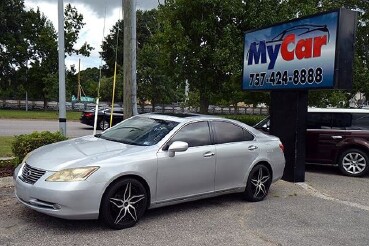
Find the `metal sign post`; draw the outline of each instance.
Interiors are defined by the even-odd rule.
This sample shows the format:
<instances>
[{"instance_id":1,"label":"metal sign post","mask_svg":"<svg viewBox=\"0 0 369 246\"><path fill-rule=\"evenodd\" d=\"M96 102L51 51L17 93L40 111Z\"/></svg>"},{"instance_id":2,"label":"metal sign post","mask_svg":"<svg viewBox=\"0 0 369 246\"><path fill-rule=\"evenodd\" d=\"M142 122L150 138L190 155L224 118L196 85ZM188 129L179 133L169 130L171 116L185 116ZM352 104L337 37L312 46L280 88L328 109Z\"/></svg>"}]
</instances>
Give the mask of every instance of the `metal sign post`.
<instances>
[{"instance_id":1,"label":"metal sign post","mask_svg":"<svg viewBox=\"0 0 369 246\"><path fill-rule=\"evenodd\" d=\"M64 27L64 7L63 0L58 0L58 35L59 57L59 130L65 137L66 135L66 105L65 84L65 60Z\"/></svg>"}]
</instances>

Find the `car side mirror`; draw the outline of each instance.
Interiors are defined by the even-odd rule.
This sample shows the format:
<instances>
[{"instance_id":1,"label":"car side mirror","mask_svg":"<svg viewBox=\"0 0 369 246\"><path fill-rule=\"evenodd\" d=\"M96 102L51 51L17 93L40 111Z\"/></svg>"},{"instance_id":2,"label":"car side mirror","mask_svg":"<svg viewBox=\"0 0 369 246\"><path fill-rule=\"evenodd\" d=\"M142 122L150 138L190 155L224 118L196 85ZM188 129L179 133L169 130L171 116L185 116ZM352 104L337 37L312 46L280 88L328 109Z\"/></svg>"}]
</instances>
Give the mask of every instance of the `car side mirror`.
<instances>
[{"instance_id":1,"label":"car side mirror","mask_svg":"<svg viewBox=\"0 0 369 246\"><path fill-rule=\"evenodd\" d=\"M180 141L176 141L174 142L170 145L168 149L169 157L173 157L175 156L175 152L183 152L187 150L188 148L188 143Z\"/></svg>"}]
</instances>

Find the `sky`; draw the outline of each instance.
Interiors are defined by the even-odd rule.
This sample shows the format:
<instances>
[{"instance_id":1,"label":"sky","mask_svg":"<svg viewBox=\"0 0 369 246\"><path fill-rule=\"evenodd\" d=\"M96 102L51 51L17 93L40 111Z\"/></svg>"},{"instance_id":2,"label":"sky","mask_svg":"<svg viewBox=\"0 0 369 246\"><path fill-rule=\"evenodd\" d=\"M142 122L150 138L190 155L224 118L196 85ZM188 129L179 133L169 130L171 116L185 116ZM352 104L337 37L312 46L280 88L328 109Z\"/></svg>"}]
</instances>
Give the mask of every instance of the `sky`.
<instances>
[{"instance_id":1,"label":"sky","mask_svg":"<svg viewBox=\"0 0 369 246\"><path fill-rule=\"evenodd\" d=\"M74 47L78 48L87 41L91 46L95 48L91 53L90 57L76 56L67 57L65 62L68 69L74 65L78 71L78 60L81 59L81 70L91 67L98 67L103 64L104 64L99 55L99 51L101 51L101 44L104 36L108 35L113 26L118 20L122 18L122 0L64 0L64 5L69 3L77 8L77 11L83 15L85 24L84 28L82 29L77 43ZM58 0L23 0L27 9L37 9L37 6L53 24L55 29L58 30ZM157 7L158 4L158 0L136 0L136 8L143 9L151 9ZM105 13L106 11L105 28L104 32L104 21Z\"/></svg>"}]
</instances>

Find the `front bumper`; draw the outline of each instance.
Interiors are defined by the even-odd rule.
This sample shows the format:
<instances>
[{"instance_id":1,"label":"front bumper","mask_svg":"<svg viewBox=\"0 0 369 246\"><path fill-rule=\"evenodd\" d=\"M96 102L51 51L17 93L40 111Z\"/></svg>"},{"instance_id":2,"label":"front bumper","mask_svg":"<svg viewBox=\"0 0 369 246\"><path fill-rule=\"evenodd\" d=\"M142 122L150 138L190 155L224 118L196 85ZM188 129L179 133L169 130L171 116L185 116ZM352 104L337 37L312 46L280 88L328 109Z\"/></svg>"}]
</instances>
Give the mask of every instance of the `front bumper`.
<instances>
[{"instance_id":1,"label":"front bumper","mask_svg":"<svg viewBox=\"0 0 369 246\"><path fill-rule=\"evenodd\" d=\"M68 219L97 219L99 215L99 210L101 198L105 188L104 183L94 183L86 181L68 182L48 182L44 180L51 175L51 172L46 172L36 183L30 184L23 182L19 177L17 173L14 175L15 189L15 194L19 201L28 207L42 213L61 218Z\"/></svg>"}]
</instances>

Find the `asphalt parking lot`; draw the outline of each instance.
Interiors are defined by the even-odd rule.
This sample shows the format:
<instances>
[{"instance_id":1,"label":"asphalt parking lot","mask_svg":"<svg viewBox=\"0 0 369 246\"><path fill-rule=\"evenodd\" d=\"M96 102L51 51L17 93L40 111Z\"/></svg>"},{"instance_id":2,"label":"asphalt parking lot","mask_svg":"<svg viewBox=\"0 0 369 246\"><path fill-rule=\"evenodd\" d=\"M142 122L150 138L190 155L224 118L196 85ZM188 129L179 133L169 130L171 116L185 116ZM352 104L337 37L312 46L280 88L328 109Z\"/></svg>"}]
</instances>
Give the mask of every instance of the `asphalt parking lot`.
<instances>
[{"instance_id":1,"label":"asphalt parking lot","mask_svg":"<svg viewBox=\"0 0 369 246\"><path fill-rule=\"evenodd\" d=\"M341 176L335 168L316 168L309 168L306 174L306 182L297 184L279 181L273 185L266 200L258 203L251 203L243 201L239 195L230 195L172 206L150 210L135 227L117 232L106 228L97 221L68 221L47 216L33 211L18 203L15 198L11 178L0 179L0 245L158 245L320 245L369 245L369 177L355 178Z\"/></svg>"}]
</instances>

